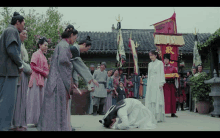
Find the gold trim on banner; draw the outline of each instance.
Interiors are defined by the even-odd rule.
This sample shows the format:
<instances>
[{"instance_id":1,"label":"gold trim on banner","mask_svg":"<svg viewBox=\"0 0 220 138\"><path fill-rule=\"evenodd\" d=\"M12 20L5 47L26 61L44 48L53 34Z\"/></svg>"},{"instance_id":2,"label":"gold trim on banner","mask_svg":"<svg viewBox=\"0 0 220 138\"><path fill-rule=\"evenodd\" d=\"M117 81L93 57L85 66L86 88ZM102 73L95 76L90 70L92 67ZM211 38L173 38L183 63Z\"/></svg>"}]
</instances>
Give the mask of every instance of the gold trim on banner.
<instances>
[{"instance_id":1,"label":"gold trim on banner","mask_svg":"<svg viewBox=\"0 0 220 138\"><path fill-rule=\"evenodd\" d=\"M165 77L174 77L179 78L179 75L176 73L172 73L170 74L165 74Z\"/></svg>"},{"instance_id":2,"label":"gold trim on banner","mask_svg":"<svg viewBox=\"0 0 220 138\"><path fill-rule=\"evenodd\" d=\"M163 44L166 45L166 44L173 45L178 45L180 46L185 45L184 39L183 36L179 36L165 35L159 35L155 34L154 40L154 44L157 45Z\"/></svg>"}]
</instances>

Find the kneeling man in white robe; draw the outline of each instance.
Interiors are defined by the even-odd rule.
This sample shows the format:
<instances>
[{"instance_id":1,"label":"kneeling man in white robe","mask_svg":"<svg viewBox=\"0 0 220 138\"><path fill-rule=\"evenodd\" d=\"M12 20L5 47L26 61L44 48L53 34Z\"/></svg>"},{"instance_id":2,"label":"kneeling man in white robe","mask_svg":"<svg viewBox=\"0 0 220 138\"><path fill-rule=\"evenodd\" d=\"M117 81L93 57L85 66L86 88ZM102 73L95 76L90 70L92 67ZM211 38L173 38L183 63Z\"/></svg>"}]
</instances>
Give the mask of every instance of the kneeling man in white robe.
<instances>
[{"instance_id":1,"label":"kneeling man in white robe","mask_svg":"<svg viewBox=\"0 0 220 138\"><path fill-rule=\"evenodd\" d=\"M130 128L150 129L152 129L156 128L156 124L157 122L154 116L149 109L144 106L139 100L131 98L127 98L120 101L114 105L111 106L101 121L100 119L99 122L103 124L104 127L109 128L115 129L126 130ZM116 117L120 118L119 119L119 120L116 124Z\"/></svg>"}]
</instances>

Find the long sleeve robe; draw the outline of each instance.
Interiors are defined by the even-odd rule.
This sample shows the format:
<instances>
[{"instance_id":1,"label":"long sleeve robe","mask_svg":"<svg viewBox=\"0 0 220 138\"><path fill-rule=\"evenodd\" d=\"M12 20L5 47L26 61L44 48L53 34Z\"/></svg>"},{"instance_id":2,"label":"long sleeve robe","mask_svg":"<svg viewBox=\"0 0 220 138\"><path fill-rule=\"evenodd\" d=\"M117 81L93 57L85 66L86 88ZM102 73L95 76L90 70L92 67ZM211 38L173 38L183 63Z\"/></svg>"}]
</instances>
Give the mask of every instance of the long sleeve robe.
<instances>
[{"instance_id":1,"label":"long sleeve robe","mask_svg":"<svg viewBox=\"0 0 220 138\"><path fill-rule=\"evenodd\" d=\"M149 109L146 108L139 100L131 98L126 98L124 100L126 104L125 106L120 108L117 113L117 117L119 117L119 121L114 124L114 128L117 129L126 130L130 128L150 129L152 129L156 128L156 123L157 123L154 116Z\"/></svg>"},{"instance_id":2,"label":"long sleeve robe","mask_svg":"<svg viewBox=\"0 0 220 138\"><path fill-rule=\"evenodd\" d=\"M70 121L69 119L70 115L69 111L69 102L68 104L70 97L69 92L71 83L72 71L71 58L72 56L69 45L65 40L61 40L59 44L56 47L54 53L52 57L52 61L50 69L50 72L48 76L47 83L45 90L45 94L44 103L42 107L41 113L38 125L38 130L45 131L71 131ZM77 72L79 74L88 82L92 79L91 73L86 73L90 71L82 67L86 66L84 65L80 57L77 57L72 60L73 67Z\"/></svg>"},{"instance_id":3,"label":"long sleeve robe","mask_svg":"<svg viewBox=\"0 0 220 138\"><path fill-rule=\"evenodd\" d=\"M163 62L157 59L153 62L150 62L148 66L148 73L147 88L145 102L145 106L148 107L155 116L158 122L159 121L164 121L165 117L164 102L164 96L163 89L160 89L159 87L164 85L165 81L164 69Z\"/></svg>"},{"instance_id":4,"label":"long sleeve robe","mask_svg":"<svg viewBox=\"0 0 220 138\"><path fill-rule=\"evenodd\" d=\"M95 86L95 91L93 92L93 96L98 97L107 97L107 88L106 90L107 86L107 80L108 76L107 75L107 71L103 70L105 71L97 70L95 70L94 74L93 75L94 79L98 81L99 82L104 82L106 83L106 87L104 84L100 84L99 87Z\"/></svg>"},{"instance_id":5,"label":"long sleeve robe","mask_svg":"<svg viewBox=\"0 0 220 138\"><path fill-rule=\"evenodd\" d=\"M176 99L175 95L176 91L175 84L169 83L165 83L163 87L165 100L165 112L166 114L171 113L176 113ZM164 66L164 73L167 74L174 73L178 73L175 67L170 65L169 63L167 66ZM166 78L167 80L174 79L176 78Z\"/></svg>"},{"instance_id":6,"label":"long sleeve robe","mask_svg":"<svg viewBox=\"0 0 220 138\"><path fill-rule=\"evenodd\" d=\"M20 57L20 47L21 43L18 30L13 25L9 25L3 32L0 39L0 90L0 131L7 131L10 127L13 117L14 110L16 102L17 94L17 84L19 73L19 68L22 68L22 61ZM10 76L11 77L6 77L6 76Z\"/></svg>"}]
</instances>

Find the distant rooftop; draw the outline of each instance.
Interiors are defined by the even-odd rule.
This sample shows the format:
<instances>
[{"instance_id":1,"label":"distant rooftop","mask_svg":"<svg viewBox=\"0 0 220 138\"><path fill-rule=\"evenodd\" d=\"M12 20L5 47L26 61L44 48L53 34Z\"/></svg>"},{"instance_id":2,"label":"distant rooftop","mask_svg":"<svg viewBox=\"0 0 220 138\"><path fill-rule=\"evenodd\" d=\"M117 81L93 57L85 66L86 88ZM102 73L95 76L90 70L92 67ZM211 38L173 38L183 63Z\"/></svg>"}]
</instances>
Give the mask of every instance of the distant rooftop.
<instances>
[{"instance_id":1,"label":"distant rooftop","mask_svg":"<svg viewBox=\"0 0 220 138\"><path fill-rule=\"evenodd\" d=\"M89 35L92 41L92 45L91 49L86 53L116 53L117 49L117 32L119 31L107 32L80 32L79 30L78 39L79 40L85 39L87 35ZM122 34L125 51L127 53L131 52L129 47L128 47L130 35L128 32L132 31L132 39L135 43L137 42L140 46L136 49L138 54L144 54L148 53L151 49L156 49L156 48L154 44L154 36L153 38L154 29L122 29ZM192 33L184 33L183 37L185 42L185 45L179 48L182 52L184 54L193 54L194 40L194 34ZM199 43L200 42L206 40L212 34L208 33L197 33Z\"/></svg>"}]
</instances>

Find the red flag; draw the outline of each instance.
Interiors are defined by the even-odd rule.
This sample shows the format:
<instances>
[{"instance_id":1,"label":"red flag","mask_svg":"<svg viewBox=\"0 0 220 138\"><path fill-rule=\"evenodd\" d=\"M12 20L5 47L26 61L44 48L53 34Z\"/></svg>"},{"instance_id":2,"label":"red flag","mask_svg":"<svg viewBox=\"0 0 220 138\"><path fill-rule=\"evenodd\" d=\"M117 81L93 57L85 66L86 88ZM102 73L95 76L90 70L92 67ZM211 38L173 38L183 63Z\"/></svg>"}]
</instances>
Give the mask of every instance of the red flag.
<instances>
[{"instance_id":1,"label":"red flag","mask_svg":"<svg viewBox=\"0 0 220 138\"><path fill-rule=\"evenodd\" d=\"M160 22L153 24L155 29L155 33L170 34L177 34L176 19L176 14L174 11L174 14L169 18ZM178 55L179 55L178 51L178 47L173 45L159 45L161 46L156 46L160 57L162 60L163 62L163 55L166 53L170 53L171 55L171 60L179 60L178 59ZM178 63L176 62L172 62L172 61L170 63L170 64L177 68L178 71ZM154 35L155 37L155 34Z\"/></svg>"},{"instance_id":2,"label":"red flag","mask_svg":"<svg viewBox=\"0 0 220 138\"><path fill-rule=\"evenodd\" d=\"M176 14L174 11L174 15L173 13L172 17L169 18L160 22L153 24L155 28L155 32L158 33L166 33L173 34L177 34L176 19Z\"/></svg>"}]
</instances>

